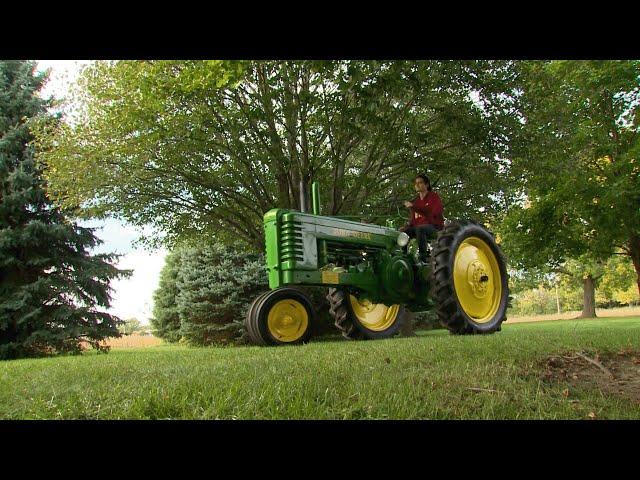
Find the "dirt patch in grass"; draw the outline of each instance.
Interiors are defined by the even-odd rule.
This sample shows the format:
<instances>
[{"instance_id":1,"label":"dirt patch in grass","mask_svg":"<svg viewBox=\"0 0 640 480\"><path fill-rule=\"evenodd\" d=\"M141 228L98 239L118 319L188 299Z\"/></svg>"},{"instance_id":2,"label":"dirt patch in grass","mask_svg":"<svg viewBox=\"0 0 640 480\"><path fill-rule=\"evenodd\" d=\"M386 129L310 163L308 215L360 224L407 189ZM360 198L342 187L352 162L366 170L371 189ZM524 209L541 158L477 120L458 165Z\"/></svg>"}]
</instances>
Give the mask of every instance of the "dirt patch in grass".
<instances>
[{"instance_id":1,"label":"dirt patch in grass","mask_svg":"<svg viewBox=\"0 0 640 480\"><path fill-rule=\"evenodd\" d=\"M620 396L640 405L640 351L626 349L621 351L598 354L592 354L580 352L572 352L560 355L555 355L545 359L543 379L547 382L561 382L567 384L569 388L564 391L567 398L571 389L596 389L606 394Z\"/></svg>"}]
</instances>

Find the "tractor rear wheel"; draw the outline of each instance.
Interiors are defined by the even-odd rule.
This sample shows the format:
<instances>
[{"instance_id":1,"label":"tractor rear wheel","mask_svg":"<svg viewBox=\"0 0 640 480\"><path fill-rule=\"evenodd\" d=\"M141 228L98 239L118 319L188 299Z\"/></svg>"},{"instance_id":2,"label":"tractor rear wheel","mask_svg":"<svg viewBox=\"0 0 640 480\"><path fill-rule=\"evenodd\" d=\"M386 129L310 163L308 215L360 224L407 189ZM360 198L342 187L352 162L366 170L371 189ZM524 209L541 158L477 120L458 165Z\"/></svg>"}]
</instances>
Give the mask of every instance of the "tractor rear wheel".
<instances>
[{"instance_id":1,"label":"tractor rear wheel","mask_svg":"<svg viewBox=\"0 0 640 480\"><path fill-rule=\"evenodd\" d=\"M330 308L329 312L334 319L335 325L341 332L344 337L350 339L381 339L391 337L398 333L407 315L405 308L401 305L387 306L381 303L375 304L365 300L361 300L345 291L334 288L329 288L327 298Z\"/></svg>"},{"instance_id":2,"label":"tractor rear wheel","mask_svg":"<svg viewBox=\"0 0 640 480\"><path fill-rule=\"evenodd\" d=\"M472 221L461 221L449 224L438 235L433 244L431 260L432 274L432 296L436 304L436 310L440 323L453 334L488 334L500 330L502 322L506 320L506 314L509 298L508 279L504 257L492 234L479 224Z\"/></svg>"},{"instance_id":3,"label":"tractor rear wheel","mask_svg":"<svg viewBox=\"0 0 640 480\"><path fill-rule=\"evenodd\" d=\"M295 288L285 287L264 293L254 300L248 310L245 325L251 342L260 345L274 345L297 344L308 341L312 332L311 326L314 321L315 311L307 295Z\"/></svg>"}]
</instances>

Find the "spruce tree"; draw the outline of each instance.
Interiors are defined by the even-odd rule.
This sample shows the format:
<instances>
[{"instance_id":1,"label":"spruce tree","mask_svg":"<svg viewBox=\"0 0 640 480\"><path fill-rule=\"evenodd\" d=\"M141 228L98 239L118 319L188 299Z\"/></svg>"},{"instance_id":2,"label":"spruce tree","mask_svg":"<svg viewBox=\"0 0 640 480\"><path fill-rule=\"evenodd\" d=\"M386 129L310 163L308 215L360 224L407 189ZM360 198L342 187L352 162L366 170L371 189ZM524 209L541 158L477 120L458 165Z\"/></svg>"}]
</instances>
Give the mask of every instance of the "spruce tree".
<instances>
[{"instance_id":1,"label":"spruce tree","mask_svg":"<svg viewBox=\"0 0 640 480\"><path fill-rule=\"evenodd\" d=\"M156 336L168 342L175 342L179 341L181 337L180 330L181 324L177 304L177 296L179 292L177 283L177 279L180 267L181 251L179 248L170 252L165 259L165 264L160 273L159 285L153 296L154 303L153 310L153 316L150 320Z\"/></svg>"},{"instance_id":2,"label":"spruce tree","mask_svg":"<svg viewBox=\"0 0 640 480\"><path fill-rule=\"evenodd\" d=\"M194 345L223 344L241 340L245 331L243 321L250 303L259 295L269 289L264 257L261 255L249 254L238 246L226 246L220 243L215 243L186 249L182 252L177 280L178 294L176 298L176 304L181 323L180 333L187 343Z\"/></svg>"},{"instance_id":3,"label":"spruce tree","mask_svg":"<svg viewBox=\"0 0 640 480\"><path fill-rule=\"evenodd\" d=\"M108 337L120 337L117 327L123 321L103 311L109 308L111 288L109 284L112 279L129 274L112 265L117 256L112 254L91 255L90 250L101 243L91 229L82 227L73 222L48 199L41 166L35 159L31 126L36 121L54 122L58 120L46 112L50 101L39 98L38 93L45 80L45 74L35 74L35 62L17 61L0 61L0 359L6 359L55 353L80 352L83 341L101 350L107 349L98 342Z\"/></svg>"}]
</instances>

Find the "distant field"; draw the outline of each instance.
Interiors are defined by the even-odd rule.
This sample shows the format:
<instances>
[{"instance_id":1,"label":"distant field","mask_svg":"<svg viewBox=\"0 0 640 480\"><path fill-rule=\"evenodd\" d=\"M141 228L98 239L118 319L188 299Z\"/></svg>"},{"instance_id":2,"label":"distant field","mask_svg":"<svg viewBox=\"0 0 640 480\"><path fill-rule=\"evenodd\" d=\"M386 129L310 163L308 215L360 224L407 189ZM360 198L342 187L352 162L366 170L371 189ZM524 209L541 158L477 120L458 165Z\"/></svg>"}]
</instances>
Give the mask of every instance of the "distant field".
<instances>
[{"instance_id":1,"label":"distant field","mask_svg":"<svg viewBox=\"0 0 640 480\"><path fill-rule=\"evenodd\" d=\"M530 322L535 321L560 320L574 319L580 315L582 311L569 311L566 312L542 315L532 315L526 316L508 315L508 322L511 323ZM623 307L619 308L603 309L596 308L596 315L603 318L610 317L617 317L640 316L640 307Z\"/></svg>"},{"instance_id":2,"label":"distant field","mask_svg":"<svg viewBox=\"0 0 640 480\"><path fill-rule=\"evenodd\" d=\"M487 336L454 336L443 330L420 332L416 337L364 342L326 341L288 347L192 348L166 345L132 349L113 349L108 355L91 352L78 356L0 362L0 419L455 419L640 419L640 317L506 324L501 332Z\"/></svg>"},{"instance_id":3,"label":"distant field","mask_svg":"<svg viewBox=\"0 0 640 480\"><path fill-rule=\"evenodd\" d=\"M134 334L130 335L126 335L119 338L109 338L104 342L112 348L126 348L149 347L161 345L164 342L159 338L152 335L139 335Z\"/></svg>"}]
</instances>

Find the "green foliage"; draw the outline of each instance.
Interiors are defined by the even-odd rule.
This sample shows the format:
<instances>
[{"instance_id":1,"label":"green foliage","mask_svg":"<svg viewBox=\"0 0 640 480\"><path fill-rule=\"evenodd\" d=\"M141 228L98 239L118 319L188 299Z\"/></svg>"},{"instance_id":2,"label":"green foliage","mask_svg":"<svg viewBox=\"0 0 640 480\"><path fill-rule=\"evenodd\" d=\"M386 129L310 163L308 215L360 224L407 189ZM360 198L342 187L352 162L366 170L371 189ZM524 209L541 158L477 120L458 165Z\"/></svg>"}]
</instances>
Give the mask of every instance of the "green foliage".
<instances>
[{"instance_id":1,"label":"green foliage","mask_svg":"<svg viewBox=\"0 0 640 480\"><path fill-rule=\"evenodd\" d=\"M551 273L543 269L533 267L535 268L523 269L511 269L508 271L509 279L509 290L512 295L516 295L524 291L538 288L542 286L550 288L557 284L558 280L558 273Z\"/></svg>"},{"instance_id":2,"label":"green foliage","mask_svg":"<svg viewBox=\"0 0 640 480\"><path fill-rule=\"evenodd\" d=\"M177 281L180 267L181 249L175 249L167 254L165 258L165 263L160 273L159 285L153 295L153 317L149 320L154 329L154 334L158 337L170 343L178 342L181 338L180 329L180 318L177 305L177 298L179 291Z\"/></svg>"},{"instance_id":3,"label":"green foliage","mask_svg":"<svg viewBox=\"0 0 640 480\"><path fill-rule=\"evenodd\" d=\"M607 263L604 269L604 273L598 284L596 295L596 300L599 306L613 306L638 304L640 301L636 283L636 276L632 264L626 256L618 255L614 255Z\"/></svg>"},{"instance_id":4,"label":"green foliage","mask_svg":"<svg viewBox=\"0 0 640 480\"><path fill-rule=\"evenodd\" d=\"M509 312L509 315L526 315L549 314L558 313L558 303L560 307L560 313L568 311L574 311L582 309L583 297L582 288L573 286L560 282L557 289L553 286L542 284L535 288L525 290L513 295L512 307Z\"/></svg>"},{"instance_id":5,"label":"green foliage","mask_svg":"<svg viewBox=\"0 0 640 480\"><path fill-rule=\"evenodd\" d=\"M426 312L419 312L414 314L414 328L417 330L427 330L442 329L446 328L441 325L436 313L434 309Z\"/></svg>"},{"instance_id":6,"label":"green foliage","mask_svg":"<svg viewBox=\"0 0 640 480\"><path fill-rule=\"evenodd\" d=\"M544 276L544 281L540 280L540 276L532 275L529 282L522 282L518 284L522 287L511 291L514 297L512 315L522 315L547 314L558 312L557 301L559 301L561 312L580 310L583 306L583 276L590 275L596 279L596 303L599 308L606 308L637 304L640 299L635 281L636 276L632 265L627 256L619 255L613 255L605 264L593 262L570 260L563 265L563 274L549 275ZM520 272L524 277L528 272ZM556 299L556 285L558 298Z\"/></svg>"},{"instance_id":7,"label":"green foliage","mask_svg":"<svg viewBox=\"0 0 640 480\"><path fill-rule=\"evenodd\" d=\"M555 294L555 290L550 290L543 287L540 288L527 290L520 293L514 297L513 306L511 313L517 315L529 315L553 313L557 312L557 301Z\"/></svg>"},{"instance_id":8,"label":"green foliage","mask_svg":"<svg viewBox=\"0 0 640 480\"><path fill-rule=\"evenodd\" d=\"M511 207L501 229L501 235L512 265L523 268L542 267L559 268L570 258L590 258L591 263L604 261L615 251L622 251L634 260L638 279L640 275L640 184L639 148L640 61L553 61L553 62L523 62L523 95L524 135L514 152L511 174L522 184L527 201Z\"/></svg>"},{"instance_id":9,"label":"green foliage","mask_svg":"<svg viewBox=\"0 0 640 480\"><path fill-rule=\"evenodd\" d=\"M136 225L151 224L167 234L163 239L171 245L186 239L201 241L213 238L228 243L241 242L260 252L263 247L262 215L272 207L299 208L299 181L309 187L313 180L320 181L323 213L338 215L361 215L372 221L374 215L396 215L403 200L413 195L412 182L415 173L427 171L444 200L447 215L492 219L509 201L512 184L504 174L509 168L510 139L520 126L516 113L518 78L515 62L491 61L253 61L249 62L153 61L98 62L84 72L78 96L84 112L75 124L41 129L38 141L47 148L48 177L57 200L85 215L117 215Z\"/></svg>"},{"instance_id":10,"label":"green foliage","mask_svg":"<svg viewBox=\"0 0 640 480\"><path fill-rule=\"evenodd\" d=\"M186 249L182 254L178 283L177 309L181 320L181 335L190 345L207 345L230 342L241 337L244 331L243 320L250 303L261 293L269 289L263 255L247 255L246 250L215 244L205 246Z\"/></svg>"},{"instance_id":11,"label":"green foliage","mask_svg":"<svg viewBox=\"0 0 640 480\"><path fill-rule=\"evenodd\" d=\"M145 329L144 325L136 318L125 319L123 324L118 327L119 332L124 335L129 335L140 332L144 331Z\"/></svg>"},{"instance_id":12,"label":"green foliage","mask_svg":"<svg viewBox=\"0 0 640 480\"><path fill-rule=\"evenodd\" d=\"M35 75L33 62L0 61L0 359L40 355L57 352L80 352L82 341L87 341L96 348L105 349L98 344L103 338L120 336L117 329L120 319L103 312L99 307L108 308L110 300L109 280L129 274L111 265L117 256L108 254L90 255L90 250L102 242L94 236L92 229L83 228L72 222L48 199L41 166L34 161L31 127L36 120L53 125L56 121L45 113L48 102L36 96L44 80L43 75Z\"/></svg>"},{"instance_id":13,"label":"green foliage","mask_svg":"<svg viewBox=\"0 0 640 480\"><path fill-rule=\"evenodd\" d=\"M151 321L156 330L156 335L170 342L183 341L191 345L203 345L222 344L243 341L245 332L243 322L249 304L261 293L268 290L268 281L265 269L263 255L248 254L245 249L215 243L199 246L184 246L170 253L163 268L159 286L154 295L154 317Z\"/></svg>"}]
</instances>

